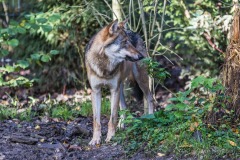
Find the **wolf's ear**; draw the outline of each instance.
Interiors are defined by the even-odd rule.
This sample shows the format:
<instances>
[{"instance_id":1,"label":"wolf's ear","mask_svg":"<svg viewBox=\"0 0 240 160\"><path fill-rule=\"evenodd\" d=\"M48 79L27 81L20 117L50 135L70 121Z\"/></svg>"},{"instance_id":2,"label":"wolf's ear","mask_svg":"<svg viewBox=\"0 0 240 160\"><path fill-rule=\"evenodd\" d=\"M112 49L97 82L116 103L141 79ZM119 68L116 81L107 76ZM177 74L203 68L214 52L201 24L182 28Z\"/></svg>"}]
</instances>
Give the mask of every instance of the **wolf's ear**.
<instances>
[{"instance_id":1,"label":"wolf's ear","mask_svg":"<svg viewBox=\"0 0 240 160\"><path fill-rule=\"evenodd\" d=\"M125 20L119 23L119 27L122 28L127 29L127 25L128 19L127 17Z\"/></svg>"},{"instance_id":2,"label":"wolf's ear","mask_svg":"<svg viewBox=\"0 0 240 160\"><path fill-rule=\"evenodd\" d=\"M110 35L114 34L118 29L118 19L115 20L115 21L110 24L109 31Z\"/></svg>"}]
</instances>

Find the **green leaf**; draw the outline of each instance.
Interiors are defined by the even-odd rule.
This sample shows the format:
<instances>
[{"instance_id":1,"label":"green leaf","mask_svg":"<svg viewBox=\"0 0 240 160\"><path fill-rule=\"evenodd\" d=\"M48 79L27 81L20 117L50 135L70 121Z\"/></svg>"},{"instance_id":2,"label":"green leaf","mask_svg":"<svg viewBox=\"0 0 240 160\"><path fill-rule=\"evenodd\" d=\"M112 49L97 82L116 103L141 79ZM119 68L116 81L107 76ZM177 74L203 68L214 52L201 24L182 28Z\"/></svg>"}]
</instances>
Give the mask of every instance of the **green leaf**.
<instances>
[{"instance_id":1,"label":"green leaf","mask_svg":"<svg viewBox=\"0 0 240 160\"><path fill-rule=\"evenodd\" d=\"M175 113L174 111L174 115L177 117L175 118L182 118L183 116L183 112L181 111L177 111Z\"/></svg>"},{"instance_id":2,"label":"green leaf","mask_svg":"<svg viewBox=\"0 0 240 160\"><path fill-rule=\"evenodd\" d=\"M203 84L206 78L202 76L200 76L192 80L191 87L192 88L196 88Z\"/></svg>"},{"instance_id":3,"label":"green leaf","mask_svg":"<svg viewBox=\"0 0 240 160\"><path fill-rule=\"evenodd\" d=\"M38 23L41 23L42 24L47 22L47 19L45 18L40 18L36 19Z\"/></svg>"},{"instance_id":4,"label":"green leaf","mask_svg":"<svg viewBox=\"0 0 240 160\"><path fill-rule=\"evenodd\" d=\"M25 34L26 33L26 29L21 27L18 27L17 29L18 33Z\"/></svg>"},{"instance_id":5,"label":"green leaf","mask_svg":"<svg viewBox=\"0 0 240 160\"><path fill-rule=\"evenodd\" d=\"M176 103L176 108L179 110L184 111L187 106L186 104L182 103L178 103L177 105Z\"/></svg>"},{"instance_id":6,"label":"green leaf","mask_svg":"<svg viewBox=\"0 0 240 160\"><path fill-rule=\"evenodd\" d=\"M214 78L209 78L211 79L206 79L204 83L205 86L208 87L212 88L213 87L213 83L217 80Z\"/></svg>"},{"instance_id":7,"label":"green leaf","mask_svg":"<svg viewBox=\"0 0 240 160\"><path fill-rule=\"evenodd\" d=\"M8 55L9 53L9 51L4 49L1 49L1 55L4 56Z\"/></svg>"},{"instance_id":8,"label":"green leaf","mask_svg":"<svg viewBox=\"0 0 240 160\"><path fill-rule=\"evenodd\" d=\"M10 23L10 25L15 26L19 25L18 24L18 22L14 20L11 20Z\"/></svg>"},{"instance_id":9,"label":"green leaf","mask_svg":"<svg viewBox=\"0 0 240 160\"><path fill-rule=\"evenodd\" d=\"M7 28L1 28L0 31L1 34L6 33L10 30Z\"/></svg>"},{"instance_id":10,"label":"green leaf","mask_svg":"<svg viewBox=\"0 0 240 160\"><path fill-rule=\"evenodd\" d=\"M48 55L46 54L42 56L41 59L42 62L49 62L51 59L52 58Z\"/></svg>"},{"instance_id":11,"label":"green leaf","mask_svg":"<svg viewBox=\"0 0 240 160\"><path fill-rule=\"evenodd\" d=\"M29 67L29 62L25 60L18 60L17 62L19 63L16 65L24 69L28 67Z\"/></svg>"},{"instance_id":12,"label":"green leaf","mask_svg":"<svg viewBox=\"0 0 240 160\"><path fill-rule=\"evenodd\" d=\"M19 45L19 41L16 39L11 39L11 40L7 42L7 44L13 47L15 47Z\"/></svg>"},{"instance_id":13,"label":"green leaf","mask_svg":"<svg viewBox=\"0 0 240 160\"><path fill-rule=\"evenodd\" d=\"M61 18L60 14L54 14L50 16L49 19L50 22L54 22L60 19Z\"/></svg>"},{"instance_id":14,"label":"green leaf","mask_svg":"<svg viewBox=\"0 0 240 160\"><path fill-rule=\"evenodd\" d=\"M57 50L52 50L51 49L50 54L55 55L59 54L59 51Z\"/></svg>"},{"instance_id":15,"label":"green leaf","mask_svg":"<svg viewBox=\"0 0 240 160\"><path fill-rule=\"evenodd\" d=\"M141 118L146 119L151 119L155 118L154 114L149 114L141 116Z\"/></svg>"},{"instance_id":16,"label":"green leaf","mask_svg":"<svg viewBox=\"0 0 240 160\"><path fill-rule=\"evenodd\" d=\"M41 54L37 53L33 53L35 54L31 54L31 59L35 60L39 60L41 56Z\"/></svg>"},{"instance_id":17,"label":"green leaf","mask_svg":"<svg viewBox=\"0 0 240 160\"><path fill-rule=\"evenodd\" d=\"M8 65L4 66L6 67L0 67L0 70L4 71L8 73L14 72L15 71L15 67Z\"/></svg>"},{"instance_id":18,"label":"green leaf","mask_svg":"<svg viewBox=\"0 0 240 160\"><path fill-rule=\"evenodd\" d=\"M31 26L29 27L35 30L38 30L40 28L39 25L38 25L34 23L35 24L28 24ZM28 27L27 24L26 27Z\"/></svg>"},{"instance_id":19,"label":"green leaf","mask_svg":"<svg viewBox=\"0 0 240 160\"><path fill-rule=\"evenodd\" d=\"M41 29L42 28L44 32L48 32L52 31L52 27L49 25L41 25Z\"/></svg>"},{"instance_id":20,"label":"green leaf","mask_svg":"<svg viewBox=\"0 0 240 160\"><path fill-rule=\"evenodd\" d=\"M174 104L170 104L165 107L165 111L170 111L174 109L175 107L175 105Z\"/></svg>"}]
</instances>

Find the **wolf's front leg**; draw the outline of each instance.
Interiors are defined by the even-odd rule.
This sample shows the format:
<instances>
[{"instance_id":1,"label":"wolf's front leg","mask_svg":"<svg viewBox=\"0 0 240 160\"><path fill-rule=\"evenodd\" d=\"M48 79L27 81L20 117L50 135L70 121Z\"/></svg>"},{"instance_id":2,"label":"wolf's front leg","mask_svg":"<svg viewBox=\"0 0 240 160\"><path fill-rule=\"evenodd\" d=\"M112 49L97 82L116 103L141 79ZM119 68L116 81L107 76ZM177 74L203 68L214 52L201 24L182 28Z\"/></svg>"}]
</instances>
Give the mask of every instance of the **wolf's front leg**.
<instances>
[{"instance_id":1,"label":"wolf's front leg","mask_svg":"<svg viewBox=\"0 0 240 160\"><path fill-rule=\"evenodd\" d=\"M117 123L117 119L118 115L117 110L119 105L120 91L119 87L116 89L111 89L111 114L110 119L108 125L108 131L107 135L106 142L109 142L111 139L115 134Z\"/></svg>"},{"instance_id":2,"label":"wolf's front leg","mask_svg":"<svg viewBox=\"0 0 240 160\"><path fill-rule=\"evenodd\" d=\"M90 140L89 145L93 145L100 144L101 138L101 126L100 122L101 112L101 89L94 89L91 94L92 101L93 115L93 137L91 141Z\"/></svg>"}]
</instances>

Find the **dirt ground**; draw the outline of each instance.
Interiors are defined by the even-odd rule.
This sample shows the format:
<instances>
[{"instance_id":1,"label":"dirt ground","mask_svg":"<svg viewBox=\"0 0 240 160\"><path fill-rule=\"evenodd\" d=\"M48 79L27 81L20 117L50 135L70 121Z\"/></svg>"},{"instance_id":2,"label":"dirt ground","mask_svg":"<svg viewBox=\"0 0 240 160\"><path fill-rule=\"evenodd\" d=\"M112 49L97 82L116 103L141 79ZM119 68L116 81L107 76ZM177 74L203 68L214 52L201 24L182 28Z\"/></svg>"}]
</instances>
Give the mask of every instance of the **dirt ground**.
<instances>
[{"instance_id":1,"label":"dirt ground","mask_svg":"<svg viewBox=\"0 0 240 160\"><path fill-rule=\"evenodd\" d=\"M150 158L145 156L143 152L130 157L125 154L123 147L115 142L109 143L107 144L103 141L101 145L92 147L91 148L88 144L92 135L92 124L91 117L81 117L77 119L72 122L68 122L60 121L57 119L52 119L45 117L37 118L30 122L21 122L17 119L9 120L5 120L0 122L0 160L58 160L62 159L67 160L72 160L89 159L93 160L108 159L133 159L131 160L138 159L165 159L162 157L157 157L155 156ZM108 121L106 117L103 117L102 124L103 139L106 137L107 128L107 123Z\"/></svg>"},{"instance_id":2,"label":"dirt ground","mask_svg":"<svg viewBox=\"0 0 240 160\"><path fill-rule=\"evenodd\" d=\"M129 159L133 160L150 159L166 160L175 159L171 156L165 157L160 157L157 155L152 155L151 158L145 156L147 155L143 151L130 156L126 154L123 147L115 142L112 142L107 144L103 141L106 137L108 120L105 116L101 118L102 128L102 141L101 145L92 147L87 144L91 140L92 132L92 117L80 117L70 122L60 121L62 120L46 117L36 117L29 122L27 121L20 121L15 119L0 121L0 160L73 160L78 160L83 159L98 160ZM166 86L173 90L180 90L186 80L179 80L179 70L178 68L171 71L172 78L167 80ZM156 93L156 97L161 107L165 107L167 101L172 95L167 91L159 89ZM25 90L21 90L18 92L13 92L12 95L14 95L21 99L22 97L22 102L27 102L26 99ZM132 112L142 112L140 108L144 108L136 102L129 105ZM4 92L8 92L11 96L10 91L6 90L0 92L0 99L4 102L9 102ZM57 93L55 99L60 101L68 96L59 96ZM44 96L40 96L39 99L43 99ZM79 99L82 99L81 95Z\"/></svg>"}]
</instances>

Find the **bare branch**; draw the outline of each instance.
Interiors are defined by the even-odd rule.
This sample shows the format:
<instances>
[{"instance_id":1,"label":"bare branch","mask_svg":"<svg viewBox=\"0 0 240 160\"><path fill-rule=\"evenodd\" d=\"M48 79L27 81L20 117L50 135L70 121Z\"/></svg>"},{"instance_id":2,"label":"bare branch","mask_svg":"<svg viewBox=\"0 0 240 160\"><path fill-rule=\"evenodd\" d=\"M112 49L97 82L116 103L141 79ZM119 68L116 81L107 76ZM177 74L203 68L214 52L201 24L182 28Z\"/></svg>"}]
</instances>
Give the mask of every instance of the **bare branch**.
<instances>
[{"instance_id":1,"label":"bare branch","mask_svg":"<svg viewBox=\"0 0 240 160\"><path fill-rule=\"evenodd\" d=\"M221 53L225 54L222 50L217 47L216 44L213 43L211 39L210 35L205 32L204 34L203 32L203 35L207 40L210 46Z\"/></svg>"},{"instance_id":2,"label":"bare branch","mask_svg":"<svg viewBox=\"0 0 240 160\"><path fill-rule=\"evenodd\" d=\"M8 10L7 5L6 5L4 0L2 2L3 9L4 7L5 17L5 21L7 24L8 27L9 21Z\"/></svg>"},{"instance_id":3,"label":"bare branch","mask_svg":"<svg viewBox=\"0 0 240 160\"><path fill-rule=\"evenodd\" d=\"M144 13L142 2L142 0L138 0L139 7L141 15L142 22L144 35L146 46L146 48L148 56L149 56L149 51L148 38L147 33L146 22L145 18Z\"/></svg>"},{"instance_id":4,"label":"bare branch","mask_svg":"<svg viewBox=\"0 0 240 160\"><path fill-rule=\"evenodd\" d=\"M154 50L152 54L153 57L155 53L156 52L158 47L160 44L160 40L162 35L163 25L165 15L166 7L167 0L164 0L163 13L162 14L161 25L160 27L158 22L155 23L157 24L159 33L158 40L155 46Z\"/></svg>"}]
</instances>

